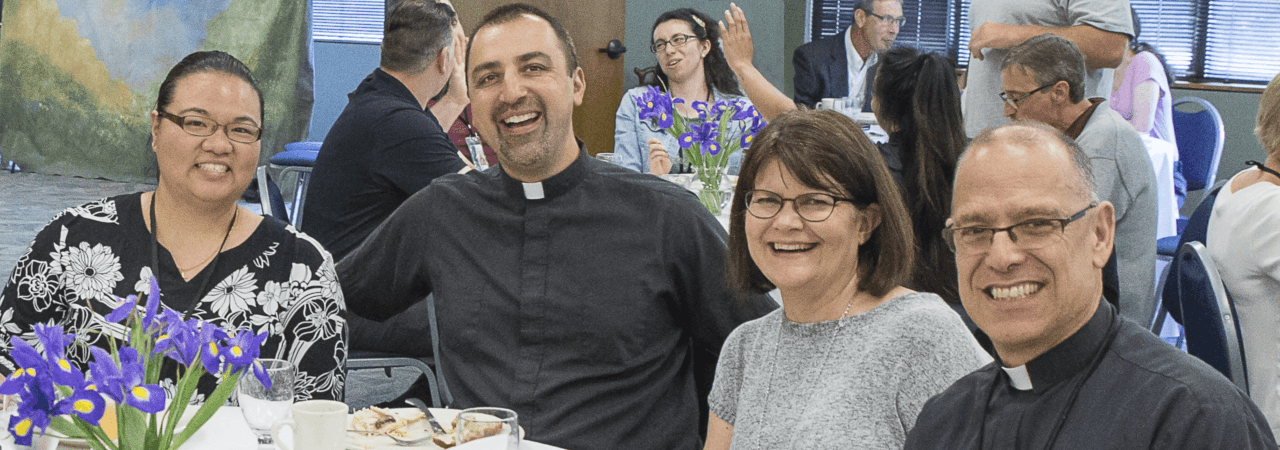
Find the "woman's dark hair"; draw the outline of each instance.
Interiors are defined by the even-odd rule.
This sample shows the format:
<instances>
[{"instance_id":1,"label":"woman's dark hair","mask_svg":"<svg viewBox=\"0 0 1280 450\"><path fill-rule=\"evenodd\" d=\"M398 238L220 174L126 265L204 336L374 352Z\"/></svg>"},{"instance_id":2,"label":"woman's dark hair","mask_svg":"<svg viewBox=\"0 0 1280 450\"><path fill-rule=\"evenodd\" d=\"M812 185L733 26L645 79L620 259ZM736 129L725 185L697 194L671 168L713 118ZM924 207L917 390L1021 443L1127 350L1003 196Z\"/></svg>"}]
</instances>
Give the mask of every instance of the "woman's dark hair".
<instances>
[{"instance_id":1,"label":"woman's dark hair","mask_svg":"<svg viewBox=\"0 0 1280 450\"><path fill-rule=\"evenodd\" d=\"M262 92L248 67L233 56L221 51L201 51L189 54L170 70L160 86L156 106L157 111L166 111L171 102L177 83L187 76L199 73L214 72L224 73L239 78L249 84L259 96L260 118L265 122L264 100Z\"/></svg>"},{"instance_id":2,"label":"woman's dark hair","mask_svg":"<svg viewBox=\"0 0 1280 450\"><path fill-rule=\"evenodd\" d=\"M742 96L738 81L733 71L729 66L720 46L720 38L718 28L713 18L706 14L690 8L683 8L666 12L659 16L652 27L650 35L661 24L671 20L680 20L687 23L699 40L711 42L710 52L703 58L703 68L709 94L714 89L726 94ZM668 77L659 64L654 66L659 82L650 82L649 84L657 85L665 91L669 83Z\"/></svg>"},{"instance_id":3,"label":"woman's dark hair","mask_svg":"<svg viewBox=\"0 0 1280 450\"><path fill-rule=\"evenodd\" d=\"M1165 56L1152 45L1138 40L1141 33L1141 21L1137 12L1131 4L1131 15L1133 23L1134 37L1130 41L1129 48L1135 55L1144 52L1148 52L1155 56L1161 65L1169 86L1171 90L1176 80L1172 67L1167 62ZM1122 78L1125 74L1119 74Z\"/></svg>"},{"instance_id":4,"label":"woman's dark hair","mask_svg":"<svg viewBox=\"0 0 1280 450\"><path fill-rule=\"evenodd\" d=\"M759 172L770 162L777 161L800 182L809 187L828 190L837 195L850 198L860 211L872 204L879 204L881 220L866 242L858 248L858 289L877 296L884 295L907 279L913 260L913 243L912 226L897 186L882 157L857 124L847 117L834 111L799 110L782 113L761 130L744 159L731 208L727 267L729 284L742 292L763 293L774 289L775 285L765 277L750 255L745 230L747 192L754 190Z\"/></svg>"},{"instance_id":5,"label":"woman's dark hair","mask_svg":"<svg viewBox=\"0 0 1280 450\"><path fill-rule=\"evenodd\" d=\"M877 100L879 114L892 129L890 140L898 145L903 166L902 189L915 232L916 263L909 287L918 290L936 293L949 301L959 301L954 256L940 235L951 212L951 198L957 161L966 144L960 104L960 95L954 68L947 58L931 53L922 53L910 47L894 47L881 54L873 94Z\"/></svg>"}]
</instances>

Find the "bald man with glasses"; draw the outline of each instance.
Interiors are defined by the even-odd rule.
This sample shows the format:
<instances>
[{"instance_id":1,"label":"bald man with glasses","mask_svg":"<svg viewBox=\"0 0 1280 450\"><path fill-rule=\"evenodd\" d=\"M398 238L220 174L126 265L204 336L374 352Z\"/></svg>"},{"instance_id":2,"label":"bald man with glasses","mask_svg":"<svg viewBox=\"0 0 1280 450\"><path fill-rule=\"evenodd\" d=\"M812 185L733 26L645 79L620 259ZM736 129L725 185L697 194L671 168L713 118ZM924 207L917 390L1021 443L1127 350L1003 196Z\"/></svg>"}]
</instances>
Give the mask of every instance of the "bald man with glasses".
<instances>
[{"instance_id":1,"label":"bald man with glasses","mask_svg":"<svg viewBox=\"0 0 1280 450\"><path fill-rule=\"evenodd\" d=\"M960 379L925 404L906 441L905 449L1274 449L1277 445L1264 416L1246 395L1209 365L1165 343L1142 326L1122 317L1110 303L1102 300L1102 272L1116 238L1116 208L1093 189L1093 159L1057 130L1037 123L1017 123L981 133L958 162L952 208L944 236L956 255L960 297L966 311L992 344L996 361Z\"/></svg>"}]
</instances>

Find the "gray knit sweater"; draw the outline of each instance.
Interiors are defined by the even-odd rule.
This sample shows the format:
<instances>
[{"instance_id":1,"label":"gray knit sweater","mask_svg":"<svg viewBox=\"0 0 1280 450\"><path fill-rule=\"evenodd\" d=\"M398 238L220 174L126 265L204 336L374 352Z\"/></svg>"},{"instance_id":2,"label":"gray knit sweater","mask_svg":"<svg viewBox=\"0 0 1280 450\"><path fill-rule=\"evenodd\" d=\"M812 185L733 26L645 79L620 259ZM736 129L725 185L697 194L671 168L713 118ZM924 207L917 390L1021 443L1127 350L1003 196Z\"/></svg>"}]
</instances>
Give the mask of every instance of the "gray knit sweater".
<instances>
[{"instance_id":1,"label":"gray knit sweater","mask_svg":"<svg viewBox=\"0 0 1280 450\"><path fill-rule=\"evenodd\" d=\"M954 381L990 361L955 312L933 293L911 293L890 299L870 311L836 321L798 324L787 319L782 309L741 325L731 333L722 351L709 401L712 413L734 426L731 450L778 449L900 449L925 401L950 385Z\"/></svg>"}]
</instances>

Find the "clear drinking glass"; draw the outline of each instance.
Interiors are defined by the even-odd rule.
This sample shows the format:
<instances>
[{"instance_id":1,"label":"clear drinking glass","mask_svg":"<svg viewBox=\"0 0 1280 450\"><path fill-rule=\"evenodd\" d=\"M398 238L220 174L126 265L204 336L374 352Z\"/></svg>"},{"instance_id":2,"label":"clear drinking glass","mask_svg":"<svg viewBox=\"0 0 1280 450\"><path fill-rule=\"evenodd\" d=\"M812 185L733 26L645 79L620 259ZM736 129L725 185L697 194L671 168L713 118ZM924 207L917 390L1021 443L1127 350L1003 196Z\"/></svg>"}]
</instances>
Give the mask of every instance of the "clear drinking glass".
<instances>
[{"instance_id":1,"label":"clear drinking glass","mask_svg":"<svg viewBox=\"0 0 1280 450\"><path fill-rule=\"evenodd\" d=\"M274 444L271 435L272 426L277 422L289 418L294 398L294 382L296 369L289 361L278 359L259 359L271 381L271 388L267 390L251 370L241 375L237 388L239 405L246 421L257 437L260 446Z\"/></svg>"},{"instance_id":2,"label":"clear drinking glass","mask_svg":"<svg viewBox=\"0 0 1280 450\"><path fill-rule=\"evenodd\" d=\"M482 440L491 443L483 448L514 450L519 449L520 435L516 412L509 409L501 408L482 407L463 410L458 414L455 432L456 443L460 445L471 441Z\"/></svg>"}]
</instances>

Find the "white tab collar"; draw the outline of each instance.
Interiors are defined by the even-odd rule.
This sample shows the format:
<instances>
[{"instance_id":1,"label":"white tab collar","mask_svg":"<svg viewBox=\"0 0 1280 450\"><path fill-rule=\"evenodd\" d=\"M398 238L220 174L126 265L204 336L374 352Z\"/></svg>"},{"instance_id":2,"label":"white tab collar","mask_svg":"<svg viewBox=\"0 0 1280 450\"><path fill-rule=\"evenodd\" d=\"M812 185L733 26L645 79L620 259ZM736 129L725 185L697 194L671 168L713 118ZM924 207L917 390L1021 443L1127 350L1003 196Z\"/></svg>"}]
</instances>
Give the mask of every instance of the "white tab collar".
<instances>
[{"instance_id":1,"label":"white tab collar","mask_svg":"<svg viewBox=\"0 0 1280 450\"><path fill-rule=\"evenodd\" d=\"M545 198L545 194L543 188L542 182L536 182L534 183L522 183L525 196L527 200L539 200Z\"/></svg>"}]
</instances>

